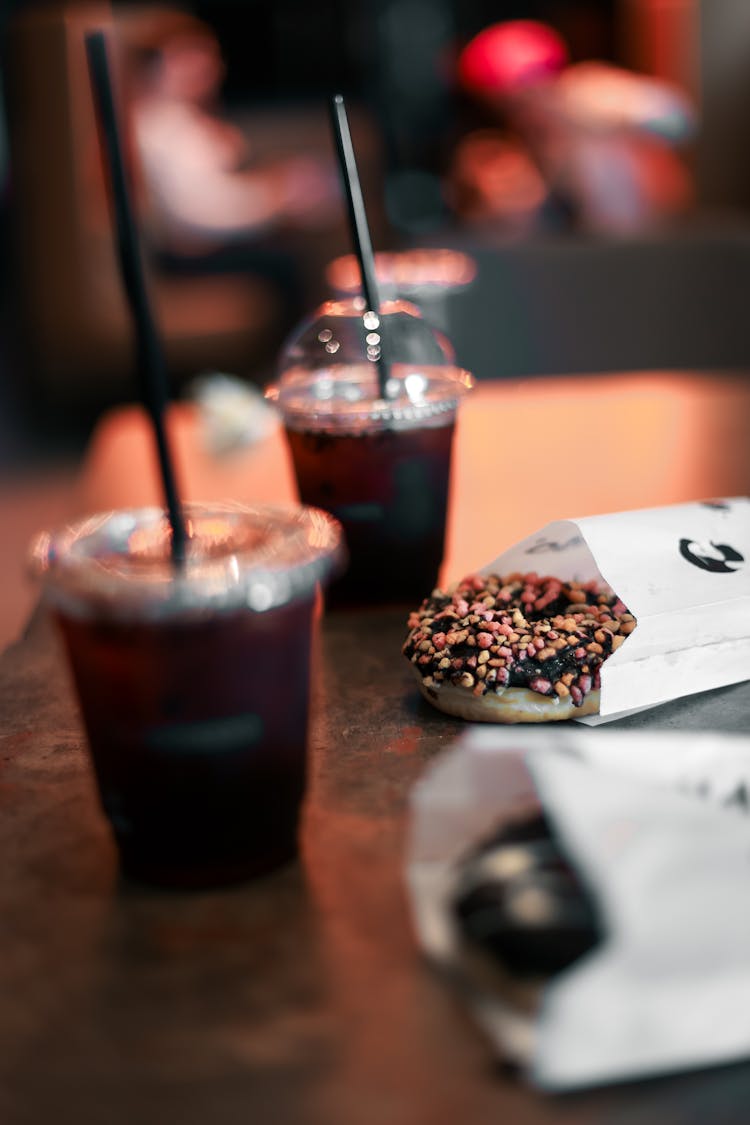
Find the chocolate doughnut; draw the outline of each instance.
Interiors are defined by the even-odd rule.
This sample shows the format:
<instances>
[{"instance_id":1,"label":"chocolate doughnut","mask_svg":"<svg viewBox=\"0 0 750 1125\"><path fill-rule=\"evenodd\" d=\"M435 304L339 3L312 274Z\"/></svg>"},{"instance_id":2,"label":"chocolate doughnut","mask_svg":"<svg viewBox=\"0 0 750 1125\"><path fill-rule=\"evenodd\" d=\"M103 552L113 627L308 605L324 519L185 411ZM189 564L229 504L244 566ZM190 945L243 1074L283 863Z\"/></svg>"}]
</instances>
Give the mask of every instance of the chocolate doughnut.
<instances>
[{"instance_id":1,"label":"chocolate doughnut","mask_svg":"<svg viewBox=\"0 0 750 1125\"><path fill-rule=\"evenodd\" d=\"M462 976L481 992L494 993L519 1013L534 1017L539 998L539 990L545 981L574 963L602 942L606 928L595 898L571 864L548 818L540 808L530 809L502 827L461 861L449 906L455 919L458 955Z\"/></svg>"},{"instance_id":2,"label":"chocolate doughnut","mask_svg":"<svg viewBox=\"0 0 750 1125\"><path fill-rule=\"evenodd\" d=\"M596 713L599 709L600 666L636 627L636 620L613 592L597 582L565 582L554 577L518 572L507 575L468 576L451 593L436 589L408 619L408 634L402 650L411 664L424 698L441 711L471 721L509 723L550 721Z\"/></svg>"}]
</instances>

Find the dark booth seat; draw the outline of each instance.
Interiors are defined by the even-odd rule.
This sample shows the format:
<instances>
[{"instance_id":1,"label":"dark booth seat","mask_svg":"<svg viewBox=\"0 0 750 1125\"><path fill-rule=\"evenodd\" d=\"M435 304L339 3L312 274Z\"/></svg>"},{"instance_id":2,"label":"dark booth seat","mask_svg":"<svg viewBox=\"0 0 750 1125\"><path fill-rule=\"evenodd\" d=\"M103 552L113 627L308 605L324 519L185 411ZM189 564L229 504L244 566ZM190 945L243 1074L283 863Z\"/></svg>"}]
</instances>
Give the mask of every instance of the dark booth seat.
<instances>
[{"instance_id":1,"label":"dark booth seat","mask_svg":"<svg viewBox=\"0 0 750 1125\"><path fill-rule=\"evenodd\" d=\"M629 238L559 235L510 241L491 231L454 231L434 237L434 245L452 246L472 254L479 268L474 284L449 298L449 330L459 361L480 379L628 370L681 369L746 369L750 364L750 335L747 330L747 294L750 283L750 216L695 220L696 224Z\"/></svg>"}]
</instances>

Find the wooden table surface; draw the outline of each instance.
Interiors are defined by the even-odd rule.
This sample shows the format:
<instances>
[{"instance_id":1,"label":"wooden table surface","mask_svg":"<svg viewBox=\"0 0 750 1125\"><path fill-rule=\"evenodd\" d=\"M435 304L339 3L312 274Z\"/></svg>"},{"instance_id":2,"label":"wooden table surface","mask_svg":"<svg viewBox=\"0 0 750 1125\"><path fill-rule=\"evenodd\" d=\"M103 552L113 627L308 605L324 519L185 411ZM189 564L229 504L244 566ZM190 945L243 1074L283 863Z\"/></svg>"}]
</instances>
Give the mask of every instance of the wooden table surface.
<instances>
[{"instance_id":1,"label":"wooden table surface","mask_svg":"<svg viewBox=\"0 0 750 1125\"><path fill-rule=\"evenodd\" d=\"M414 941L402 877L409 791L427 764L448 746L462 726L423 703L398 650L404 635L404 609L326 614L314 659L311 773L298 862L253 884L209 893L162 893L120 881L113 844L101 813L57 640L43 616L36 615L25 638L0 658L0 855L0 1121L5 1125L206 1125L272 1122L281 1125L453 1125L457 1121L508 1125L745 1122L750 1095L750 1065L741 1064L558 1097L540 1095L500 1068L457 995L424 963ZM463 414L457 457L450 566L460 569L552 517L587 511L594 495L600 510L742 490L748 465L745 444L729 450L728 436L742 431L736 416L748 390L728 379L707 387L689 377L648 376L641 381L592 385L583 406L563 395L554 412L563 422L565 449L545 457L519 460L522 445L533 446L554 388L482 387ZM91 447L76 500L100 506L146 500L149 483L135 467L145 438L137 416L127 412L108 419ZM241 476L251 499L291 485L280 444L239 454L233 468L200 462L194 418L184 411L177 427L184 479L203 496L210 482L219 495ZM727 712L750 722L749 685L737 685L623 720L624 726L714 727ZM642 432L614 390L630 388L658 442L642 443ZM631 475L626 485L601 475L605 454L619 474L629 450ZM482 444L461 447L469 433L485 435Z\"/></svg>"}]
</instances>

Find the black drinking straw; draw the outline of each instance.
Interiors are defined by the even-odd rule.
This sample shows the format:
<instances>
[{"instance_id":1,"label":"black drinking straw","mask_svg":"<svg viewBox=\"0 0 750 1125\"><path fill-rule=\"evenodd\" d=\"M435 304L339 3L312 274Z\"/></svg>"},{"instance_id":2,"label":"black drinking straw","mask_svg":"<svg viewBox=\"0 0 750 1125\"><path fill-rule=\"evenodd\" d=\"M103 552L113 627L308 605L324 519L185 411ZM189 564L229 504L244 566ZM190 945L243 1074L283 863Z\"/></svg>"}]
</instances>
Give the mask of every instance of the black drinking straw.
<instances>
[{"instance_id":1,"label":"black drinking straw","mask_svg":"<svg viewBox=\"0 0 750 1125\"><path fill-rule=\"evenodd\" d=\"M187 538L164 426L164 413L168 399L166 367L163 351L151 311L145 285L139 244L127 182L112 89L105 35L101 30L85 34L85 43L90 77L99 121L100 135L110 179L113 201L119 266L135 329L136 339L136 360L141 397L152 422L168 515L172 533L171 548L173 564L180 566L184 561Z\"/></svg>"},{"instance_id":2,"label":"black drinking straw","mask_svg":"<svg viewBox=\"0 0 750 1125\"><path fill-rule=\"evenodd\" d=\"M376 314L381 321L379 328L380 350L377 365L380 398L385 398L388 369L385 353L385 344L374 258L365 209L343 96L338 94L333 96L330 104L332 125L339 163L339 167L347 201L351 232L360 269L363 292L367 309Z\"/></svg>"}]
</instances>

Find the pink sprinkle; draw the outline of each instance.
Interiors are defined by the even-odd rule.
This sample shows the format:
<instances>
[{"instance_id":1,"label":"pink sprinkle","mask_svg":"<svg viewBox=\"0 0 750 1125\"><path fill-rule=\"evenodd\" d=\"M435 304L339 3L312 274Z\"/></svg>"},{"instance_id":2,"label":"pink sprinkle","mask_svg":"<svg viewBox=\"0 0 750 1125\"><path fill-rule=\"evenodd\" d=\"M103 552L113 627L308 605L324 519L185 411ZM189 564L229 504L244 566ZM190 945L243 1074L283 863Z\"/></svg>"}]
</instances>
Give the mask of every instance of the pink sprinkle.
<instances>
[{"instance_id":1,"label":"pink sprinkle","mask_svg":"<svg viewBox=\"0 0 750 1125\"><path fill-rule=\"evenodd\" d=\"M581 660L585 659L586 655L586 650L582 647L577 647L574 652L574 656L576 660Z\"/></svg>"},{"instance_id":2,"label":"pink sprinkle","mask_svg":"<svg viewBox=\"0 0 750 1125\"><path fill-rule=\"evenodd\" d=\"M529 685L530 689L541 694L547 695L551 693L552 689L551 681L543 677L538 676L533 678L529 681Z\"/></svg>"},{"instance_id":3,"label":"pink sprinkle","mask_svg":"<svg viewBox=\"0 0 750 1125\"><path fill-rule=\"evenodd\" d=\"M497 656L505 658L511 658L513 655L512 648L505 646L498 646Z\"/></svg>"},{"instance_id":4,"label":"pink sprinkle","mask_svg":"<svg viewBox=\"0 0 750 1125\"><path fill-rule=\"evenodd\" d=\"M432 638L432 642L434 646L437 650L441 650L445 647L446 643L446 633L440 632L433 634Z\"/></svg>"},{"instance_id":5,"label":"pink sprinkle","mask_svg":"<svg viewBox=\"0 0 750 1125\"><path fill-rule=\"evenodd\" d=\"M533 644L538 651L541 651L546 645L546 643L542 637L535 637L533 640Z\"/></svg>"},{"instance_id":6,"label":"pink sprinkle","mask_svg":"<svg viewBox=\"0 0 750 1125\"><path fill-rule=\"evenodd\" d=\"M498 632L506 636L510 636L514 631L512 625L504 623L498 624Z\"/></svg>"},{"instance_id":7,"label":"pink sprinkle","mask_svg":"<svg viewBox=\"0 0 750 1125\"><path fill-rule=\"evenodd\" d=\"M558 595L557 591L549 591L535 601L534 606L537 611L543 609L548 605L555 600Z\"/></svg>"},{"instance_id":8,"label":"pink sprinkle","mask_svg":"<svg viewBox=\"0 0 750 1125\"><path fill-rule=\"evenodd\" d=\"M580 674L576 681L576 684L584 695L590 691L592 686L592 677L587 674Z\"/></svg>"},{"instance_id":9,"label":"pink sprinkle","mask_svg":"<svg viewBox=\"0 0 750 1125\"><path fill-rule=\"evenodd\" d=\"M573 685L570 689L570 693L573 701L576 706L580 706L583 701L583 695L581 691L577 686Z\"/></svg>"},{"instance_id":10,"label":"pink sprinkle","mask_svg":"<svg viewBox=\"0 0 750 1125\"><path fill-rule=\"evenodd\" d=\"M529 643L526 649L527 654L530 658L534 658L536 656L537 650L533 643Z\"/></svg>"},{"instance_id":11,"label":"pink sprinkle","mask_svg":"<svg viewBox=\"0 0 750 1125\"><path fill-rule=\"evenodd\" d=\"M480 649L489 649L493 643L493 637L491 633L487 632L480 632L477 636L477 644Z\"/></svg>"}]
</instances>

